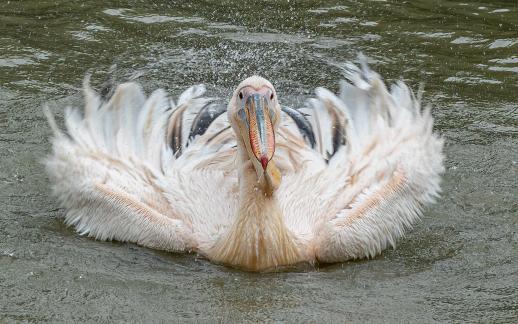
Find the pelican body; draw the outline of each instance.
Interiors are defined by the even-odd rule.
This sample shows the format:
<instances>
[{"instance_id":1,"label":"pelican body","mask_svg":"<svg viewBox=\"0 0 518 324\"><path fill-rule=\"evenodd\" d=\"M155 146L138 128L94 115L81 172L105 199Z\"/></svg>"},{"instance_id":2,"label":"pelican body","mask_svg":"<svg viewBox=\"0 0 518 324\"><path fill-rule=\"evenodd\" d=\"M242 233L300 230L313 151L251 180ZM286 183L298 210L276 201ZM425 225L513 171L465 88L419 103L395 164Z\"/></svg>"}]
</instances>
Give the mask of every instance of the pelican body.
<instances>
[{"instance_id":1,"label":"pelican body","mask_svg":"<svg viewBox=\"0 0 518 324\"><path fill-rule=\"evenodd\" d=\"M45 161L54 193L65 212L66 223L75 226L78 232L98 239L131 242L147 247L176 252L195 252L214 262L253 271L267 271L300 263L328 263L375 256L389 246L395 246L396 240L417 220L422 208L438 195L440 174L443 170L442 139L432 131L433 120L428 109L421 109L420 102L403 82L397 82L389 91L379 76L364 64L360 67L350 64L338 96L321 87L316 90L316 97L308 100L305 106L297 109L281 106L275 88L264 78L253 76L240 83L225 108L212 98L204 97L204 86L193 86L180 95L176 103L162 90L156 90L147 99L138 83L126 83L118 86L110 98L103 98L90 88L88 80L84 83L85 106L82 111L69 107L65 112L66 133L59 130L50 111L46 113L54 133L53 152Z\"/></svg>"}]
</instances>

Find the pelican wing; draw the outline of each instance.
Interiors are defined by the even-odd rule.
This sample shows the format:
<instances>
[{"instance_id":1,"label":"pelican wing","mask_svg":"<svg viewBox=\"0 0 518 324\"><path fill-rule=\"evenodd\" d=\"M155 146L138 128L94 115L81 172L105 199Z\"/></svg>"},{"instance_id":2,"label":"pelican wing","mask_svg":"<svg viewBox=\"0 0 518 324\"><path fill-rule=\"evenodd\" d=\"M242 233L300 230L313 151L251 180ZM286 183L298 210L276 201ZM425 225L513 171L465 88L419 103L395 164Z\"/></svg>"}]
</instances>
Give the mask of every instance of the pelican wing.
<instances>
[{"instance_id":1,"label":"pelican wing","mask_svg":"<svg viewBox=\"0 0 518 324\"><path fill-rule=\"evenodd\" d=\"M442 139L432 131L433 120L429 108L421 109L420 98L416 98L403 82L397 82L389 91L379 76L368 68L364 63L360 68L349 64L347 75L348 81L342 81L339 97L322 87L316 90L317 97L309 100L308 105L300 110L311 124L316 142L315 149L327 163L326 167L310 172L310 168L301 168L296 176L287 179L288 184L283 188L286 197L296 197L286 200L283 207L286 217L286 223L296 235L313 247L318 260L325 262L334 262L366 257L373 257L389 246L394 246L396 241L417 219L424 205L433 201L439 191L440 174L443 170ZM314 157L307 144L305 156Z\"/></svg>"},{"instance_id":2,"label":"pelican wing","mask_svg":"<svg viewBox=\"0 0 518 324\"><path fill-rule=\"evenodd\" d=\"M149 247L173 251L194 250L207 241L219 223L226 223L225 216L232 209L233 199L225 196L228 205L223 204L218 215L218 206L208 206L202 202L209 199L218 199L218 193L208 196L198 188L226 189L238 180L228 176L224 182L222 172L198 170L186 172L182 167L187 165L184 155L188 155L200 164L211 159L211 151L194 153L188 148L201 139L209 126L224 110L215 104L213 99L203 98L204 86L191 87L180 96L176 105L163 90L157 90L147 99L138 84L128 83L118 86L109 100L104 100L90 88L86 79L84 86L85 102L84 112L70 108L65 111L66 133L60 132L49 110L45 110L55 134L53 140L53 153L45 162L53 187L53 191L66 211L66 222L76 227L78 232L103 240L115 240L133 242ZM206 222L207 226L200 226L199 222ZM224 195L227 190L220 190L220 195Z\"/></svg>"}]
</instances>

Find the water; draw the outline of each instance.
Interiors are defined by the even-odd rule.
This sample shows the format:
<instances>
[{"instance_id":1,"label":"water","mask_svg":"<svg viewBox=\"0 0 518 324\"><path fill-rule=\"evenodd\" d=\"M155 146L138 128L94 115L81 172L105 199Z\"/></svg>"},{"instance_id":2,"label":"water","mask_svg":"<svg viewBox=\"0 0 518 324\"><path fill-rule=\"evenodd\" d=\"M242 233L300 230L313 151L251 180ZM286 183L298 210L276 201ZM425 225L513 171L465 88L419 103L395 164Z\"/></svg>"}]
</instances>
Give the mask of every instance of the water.
<instances>
[{"instance_id":1,"label":"water","mask_svg":"<svg viewBox=\"0 0 518 324\"><path fill-rule=\"evenodd\" d=\"M164 320L229 321L382 321L397 322L516 321L518 316L518 10L517 1L468 2L432 1L333 1L271 2L266 6L227 1L74 1L0 1L0 310L0 319L8 321L157 321ZM245 77L257 72L273 81L284 104L303 102L317 85L336 90L344 62L355 58L358 50L369 56L372 66L389 80L403 79L416 89L424 81L426 101L433 104L437 130L446 137L446 170L441 201L427 209L421 221L396 248L374 259L284 273L250 274L215 265L193 255L172 254L115 242L99 242L80 236L62 224L63 213L49 194L49 186L41 161L49 151L49 131L40 108L44 102L60 114L65 105L81 103L80 86L85 73L93 73L93 84L98 86L106 79L106 73L114 63L117 81L136 76L148 91L161 86L176 95L191 84L205 82L212 94L224 97Z\"/></svg>"}]
</instances>

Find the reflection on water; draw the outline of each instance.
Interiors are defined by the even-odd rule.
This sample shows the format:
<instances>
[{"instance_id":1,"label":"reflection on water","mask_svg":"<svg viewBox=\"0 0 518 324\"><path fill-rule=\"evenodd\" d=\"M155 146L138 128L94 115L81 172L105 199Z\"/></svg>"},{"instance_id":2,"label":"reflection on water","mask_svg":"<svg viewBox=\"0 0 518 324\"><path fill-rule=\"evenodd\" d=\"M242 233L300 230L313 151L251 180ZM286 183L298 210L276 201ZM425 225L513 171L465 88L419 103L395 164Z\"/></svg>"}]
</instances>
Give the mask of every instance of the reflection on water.
<instances>
[{"instance_id":1,"label":"reflection on water","mask_svg":"<svg viewBox=\"0 0 518 324\"><path fill-rule=\"evenodd\" d=\"M403 321L510 321L517 318L518 206L518 121L518 5L512 1L473 2L431 1L392 2L386 1L334 1L268 2L268 6L238 1L142 1L4 1L0 7L0 210L0 313L4 319L21 321L86 320L166 321L172 318L228 321L302 320ZM111 66L116 63L114 79L123 80L136 75L148 91L160 86L175 94L192 84L204 82L215 96L228 97L232 88L249 74L261 74L273 81L284 104L301 103L318 85L336 90L345 61L354 59L359 51L367 55L372 66L389 80L403 79L416 89L424 81L426 101L434 106L437 129L446 136L447 169L442 199L425 213L423 220L396 248L374 259L273 274L250 274L218 266L192 255L178 255L145 249L129 244L98 242L79 236L61 223L62 212L48 193L48 183L40 162L49 151L49 132L39 108L44 102L58 112L65 106L81 104L79 89L85 73L93 73L94 84L101 84Z\"/></svg>"}]
</instances>

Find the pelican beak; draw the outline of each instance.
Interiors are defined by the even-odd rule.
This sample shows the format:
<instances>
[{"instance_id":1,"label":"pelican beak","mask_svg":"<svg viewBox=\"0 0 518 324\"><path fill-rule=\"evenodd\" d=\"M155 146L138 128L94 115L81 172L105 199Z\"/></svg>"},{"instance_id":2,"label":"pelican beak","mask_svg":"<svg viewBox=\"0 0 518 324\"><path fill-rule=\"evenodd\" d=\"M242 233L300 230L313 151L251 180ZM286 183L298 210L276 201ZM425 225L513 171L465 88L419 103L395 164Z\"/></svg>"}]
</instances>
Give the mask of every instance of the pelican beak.
<instances>
[{"instance_id":1,"label":"pelican beak","mask_svg":"<svg viewBox=\"0 0 518 324\"><path fill-rule=\"evenodd\" d=\"M249 134L250 146L254 156L260 163L263 171L267 171L267 167L275 152L275 136L271 119L268 111L269 106L267 98L259 94L252 94L247 99L245 103L245 112L246 110L249 123Z\"/></svg>"},{"instance_id":2,"label":"pelican beak","mask_svg":"<svg viewBox=\"0 0 518 324\"><path fill-rule=\"evenodd\" d=\"M272 194L275 189L279 186L280 180L280 172L272 161L275 151L275 135L273 119L276 118L275 111L269 98L261 93L250 93L243 101L243 111L246 116L248 134L248 143L245 143L249 152L249 156L252 161L260 182L266 194Z\"/></svg>"}]
</instances>

